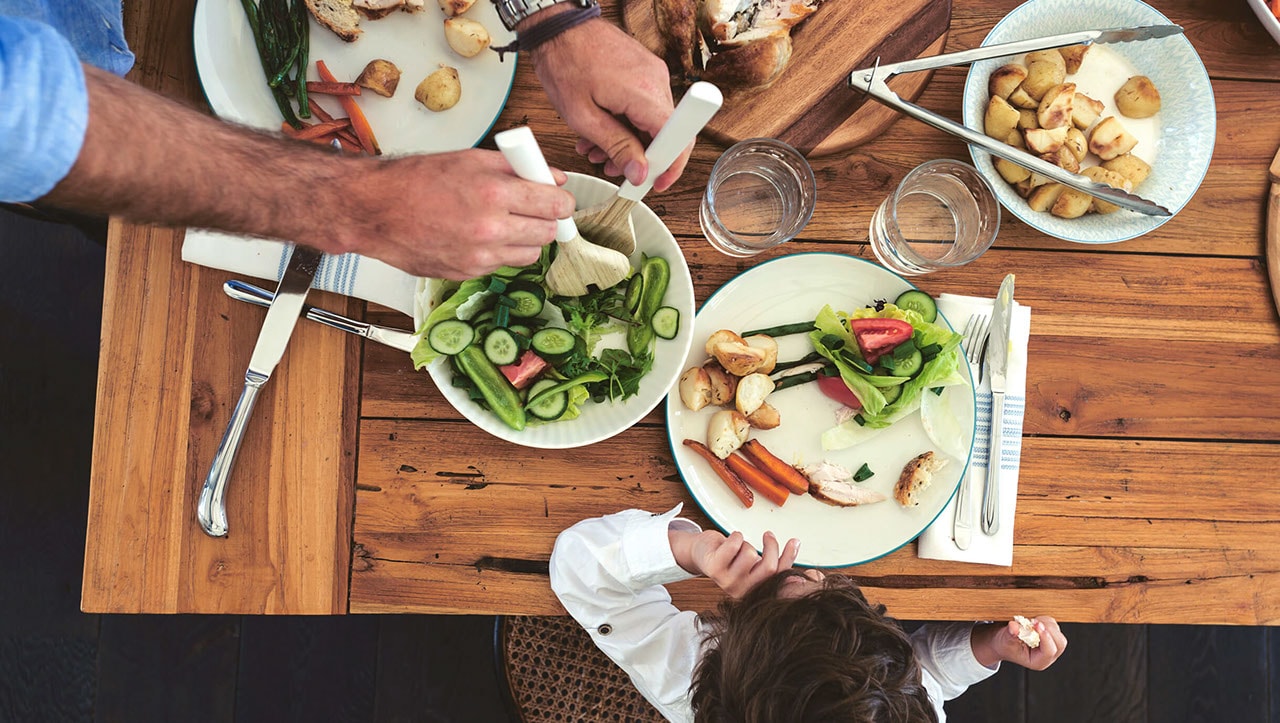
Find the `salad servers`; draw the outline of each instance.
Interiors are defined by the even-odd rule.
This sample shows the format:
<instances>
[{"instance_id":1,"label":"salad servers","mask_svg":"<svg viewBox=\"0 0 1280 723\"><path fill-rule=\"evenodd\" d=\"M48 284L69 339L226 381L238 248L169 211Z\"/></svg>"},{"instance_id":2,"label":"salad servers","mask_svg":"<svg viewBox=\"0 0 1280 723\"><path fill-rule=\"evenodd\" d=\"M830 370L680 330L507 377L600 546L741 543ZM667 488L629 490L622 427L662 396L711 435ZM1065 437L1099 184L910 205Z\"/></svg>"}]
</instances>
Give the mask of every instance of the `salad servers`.
<instances>
[{"instance_id":1,"label":"salad servers","mask_svg":"<svg viewBox=\"0 0 1280 723\"><path fill-rule=\"evenodd\" d=\"M281 280L266 316L246 372L244 387L214 458L198 499L197 518L203 530L213 537L225 537L228 531L225 496L230 476L258 395L284 354L323 254L319 251L296 244L290 252L285 273Z\"/></svg>"},{"instance_id":2,"label":"salad servers","mask_svg":"<svg viewBox=\"0 0 1280 723\"><path fill-rule=\"evenodd\" d=\"M638 186L625 180L615 196L606 203L575 212L573 217L580 231L594 243L630 256L636 249L635 233L630 215L633 208L651 189L657 178L669 168L684 148L697 139L698 134L720 108L723 102L722 92L714 85L700 80L690 87L644 153L649 167L646 180Z\"/></svg>"},{"instance_id":3,"label":"salad servers","mask_svg":"<svg viewBox=\"0 0 1280 723\"><path fill-rule=\"evenodd\" d=\"M1184 30L1179 26L1171 24L1083 31L980 47L961 52L925 57L898 63L880 65L878 61L874 67L855 71L850 75L849 85L886 105L933 127L956 136L968 143L1066 186L1117 205L1146 215L1167 217L1173 215L1167 208L1134 194L1096 182L1084 176L1070 172L1024 151L989 137L952 120L904 100L886 85L889 79L898 74L966 64L993 58L1018 55L1029 52L1082 44L1128 42L1156 39L1181 34Z\"/></svg>"},{"instance_id":4,"label":"salad servers","mask_svg":"<svg viewBox=\"0 0 1280 723\"><path fill-rule=\"evenodd\" d=\"M967 550L971 544L973 523L969 502L972 473L972 464L964 471L957 497L953 527L953 536L956 546L961 550ZM980 366L980 360L988 339L989 315L976 313L971 315L963 331L963 348L965 357L971 372L971 378Z\"/></svg>"},{"instance_id":5,"label":"salad servers","mask_svg":"<svg viewBox=\"0 0 1280 723\"><path fill-rule=\"evenodd\" d=\"M322 309L306 304L301 313L309 320L351 333L411 354L420 337L410 332L359 321ZM242 281L231 280L224 283L223 290L230 298L264 307L270 306L275 296L273 292Z\"/></svg>"},{"instance_id":6,"label":"salad servers","mask_svg":"<svg viewBox=\"0 0 1280 723\"><path fill-rule=\"evenodd\" d=\"M984 489L981 528L986 535L993 535L999 530L999 478L1003 440L1003 424L1009 355L1010 334L1015 275L1010 273L1003 281L996 296L986 351L986 363L992 394L991 427L987 473Z\"/></svg>"},{"instance_id":7,"label":"salad servers","mask_svg":"<svg viewBox=\"0 0 1280 723\"><path fill-rule=\"evenodd\" d=\"M573 217L557 220L557 253L545 276L546 285L558 296L580 296L587 293L589 284L602 289L613 287L631 274L630 257L612 249L590 243L582 237ZM530 129L526 125L495 134L495 143L519 177L529 181L554 185L554 178Z\"/></svg>"}]
</instances>

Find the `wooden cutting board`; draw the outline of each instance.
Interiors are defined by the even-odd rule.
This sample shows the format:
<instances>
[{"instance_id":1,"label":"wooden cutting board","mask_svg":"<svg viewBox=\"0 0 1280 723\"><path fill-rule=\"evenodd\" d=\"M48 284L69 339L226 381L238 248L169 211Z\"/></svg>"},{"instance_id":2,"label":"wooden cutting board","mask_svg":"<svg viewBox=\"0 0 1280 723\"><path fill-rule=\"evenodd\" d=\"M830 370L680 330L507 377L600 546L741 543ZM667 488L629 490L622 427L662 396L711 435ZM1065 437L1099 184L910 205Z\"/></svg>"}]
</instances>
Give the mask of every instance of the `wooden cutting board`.
<instances>
[{"instance_id":1,"label":"wooden cutting board","mask_svg":"<svg viewBox=\"0 0 1280 723\"><path fill-rule=\"evenodd\" d=\"M942 52L950 20L951 0L889 0L881 3L861 0L825 0L818 11L792 32L793 51L789 64L774 85L762 91L727 93L724 108L711 120L706 132L724 145L754 137L778 138L814 157L846 150L875 137L900 115L846 86L851 71L874 65L878 56L883 64ZM664 44L654 21L653 0L622 0L623 20L628 30L648 48L663 57ZM889 85L908 101L919 97L931 74L923 72L898 76Z\"/></svg>"}]
</instances>

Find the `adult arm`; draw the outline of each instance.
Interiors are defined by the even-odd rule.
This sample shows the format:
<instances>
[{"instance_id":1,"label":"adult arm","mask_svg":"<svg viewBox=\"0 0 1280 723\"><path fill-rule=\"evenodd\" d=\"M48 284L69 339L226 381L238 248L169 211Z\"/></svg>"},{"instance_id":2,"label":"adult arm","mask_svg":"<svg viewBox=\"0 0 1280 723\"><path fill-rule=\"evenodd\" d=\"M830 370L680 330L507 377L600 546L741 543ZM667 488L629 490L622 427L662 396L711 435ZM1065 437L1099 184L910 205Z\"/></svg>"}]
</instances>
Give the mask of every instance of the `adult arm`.
<instances>
[{"instance_id":1,"label":"adult arm","mask_svg":"<svg viewBox=\"0 0 1280 723\"><path fill-rule=\"evenodd\" d=\"M669 73L664 62L629 35L607 20L595 18L570 29L532 51L531 58L535 71L548 96L569 127L581 136L576 149L594 163L604 163L604 173L613 176L623 175L635 185L644 182L649 172L644 152L649 140L661 129L674 109ZM692 143L654 183L655 192L669 188L681 175L692 151ZM566 2L535 13L518 25L517 32L570 9Z\"/></svg>"},{"instance_id":2,"label":"adult arm","mask_svg":"<svg viewBox=\"0 0 1280 723\"><path fill-rule=\"evenodd\" d=\"M68 174L42 199L49 204L83 212L118 215L139 222L212 228L230 232L298 241L331 253L356 252L375 257L414 274L456 278L476 276L504 264L523 265L536 261L542 246L554 239L554 219L572 213L573 197L563 190L519 180L497 152L478 150L404 157L387 160L341 156L310 144L286 140L219 121L100 70L85 65L83 71L88 100L88 120L82 146Z\"/></svg>"},{"instance_id":3,"label":"adult arm","mask_svg":"<svg viewBox=\"0 0 1280 723\"><path fill-rule=\"evenodd\" d=\"M695 613L676 609L663 585L693 576L677 564L668 540L669 528L682 529L694 534L700 530L694 523L676 518L681 506L659 516L635 509L581 522L559 534L550 561L551 586L570 615L589 632L595 644L630 676L637 689L670 720L692 720L689 692L694 669L700 657L701 633Z\"/></svg>"}]
</instances>

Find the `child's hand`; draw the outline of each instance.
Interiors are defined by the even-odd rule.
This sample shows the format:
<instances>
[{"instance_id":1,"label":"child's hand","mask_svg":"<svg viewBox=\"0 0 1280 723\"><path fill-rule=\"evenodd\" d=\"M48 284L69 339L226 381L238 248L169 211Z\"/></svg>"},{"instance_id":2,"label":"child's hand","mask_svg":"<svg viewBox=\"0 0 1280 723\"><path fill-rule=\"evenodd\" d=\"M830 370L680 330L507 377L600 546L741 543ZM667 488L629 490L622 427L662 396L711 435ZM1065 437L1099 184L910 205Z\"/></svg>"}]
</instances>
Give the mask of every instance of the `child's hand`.
<instances>
[{"instance_id":1,"label":"child's hand","mask_svg":"<svg viewBox=\"0 0 1280 723\"><path fill-rule=\"evenodd\" d=\"M1062 654L1068 643L1054 617L1039 616L1032 619L1033 626L1041 639L1038 648L1031 648L1019 639L1018 634L1020 626L1016 621L1011 620L1003 624L995 624L974 630L972 641L975 655L982 664L990 667L1000 661L1007 661L1034 670L1044 670L1054 663Z\"/></svg>"},{"instance_id":2,"label":"child's hand","mask_svg":"<svg viewBox=\"0 0 1280 723\"><path fill-rule=\"evenodd\" d=\"M740 598L748 591L778 571L790 568L798 555L799 541L792 538L781 550L777 539L771 532L766 532L763 539L763 554L757 553L738 531L727 537L717 531L709 530L696 534L671 531L669 537L676 560L687 571L708 577L732 598Z\"/></svg>"}]
</instances>

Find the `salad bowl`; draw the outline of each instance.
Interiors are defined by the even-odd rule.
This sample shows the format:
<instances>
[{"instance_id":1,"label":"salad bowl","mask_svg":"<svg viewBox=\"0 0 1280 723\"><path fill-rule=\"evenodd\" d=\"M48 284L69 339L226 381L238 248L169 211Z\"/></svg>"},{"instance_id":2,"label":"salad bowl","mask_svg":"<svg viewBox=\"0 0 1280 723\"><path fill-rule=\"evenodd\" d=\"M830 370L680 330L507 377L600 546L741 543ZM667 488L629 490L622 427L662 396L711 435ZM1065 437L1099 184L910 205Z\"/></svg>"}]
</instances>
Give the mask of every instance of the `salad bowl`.
<instances>
[{"instance_id":1,"label":"salad bowl","mask_svg":"<svg viewBox=\"0 0 1280 723\"><path fill-rule=\"evenodd\" d=\"M1152 165L1151 175L1133 192L1165 207L1175 215L1193 198L1209 167L1216 135L1216 113L1213 93L1206 70L1191 43L1182 34L1170 37L1138 42L1103 44L1091 49L1081 69L1078 91L1107 104L1103 115L1118 115L1111 95L1132 75L1148 75L1161 94L1162 106L1148 129L1155 142L1142 141L1133 153ZM1094 29L1171 24L1163 14L1139 0L1028 0L1003 18L982 42L988 45ZM1036 211L997 172L991 155L970 145L973 163L990 183L1002 205L1024 223L1048 235L1077 243L1100 244L1124 241L1148 233L1173 217L1148 216L1122 209L1109 214L1090 213L1078 218L1063 218ZM999 58L973 63L968 74L963 95L964 125L981 131L988 99L988 81L994 71L1015 58ZM1098 160L1090 154L1081 165L1092 165Z\"/></svg>"},{"instance_id":2,"label":"salad bowl","mask_svg":"<svg viewBox=\"0 0 1280 723\"><path fill-rule=\"evenodd\" d=\"M425 368L446 400L473 424L498 438L523 446L548 449L574 448L592 444L615 436L638 422L661 402L680 375L693 338L694 294L690 272L678 244L659 217L641 202L632 211L637 250L630 257L633 268L639 268L644 256L665 258L670 268L670 279L663 303L678 310L681 321L674 339L657 339L652 368L641 380L638 393L624 401L584 404L577 419L543 423L532 423L518 431L508 426L492 413L470 399L467 391L453 385L453 371L446 357L437 358ZM574 194L579 209L592 207L608 201L617 192L617 186L598 178L570 172L565 188ZM429 313L440 303L443 285L437 279L419 279L414 308L415 329L419 329ZM595 350L611 347L625 347L624 332L613 332L602 338ZM556 315L548 303L549 314Z\"/></svg>"},{"instance_id":3,"label":"salad bowl","mask_svg":"<svg viewBox=\"0 0 1280 723\"><path fill-rule=\"evenodd\" d=\"M712 405L692 412L673 391L665 409L669 440L677 468L699 508L724 532L741 531L758 548L764 531L772 531L783 541L794 536L802 541L797 564L819 567L853 566L886 555L916 538L938 516L956 491L970 458L977 416L968 364L960 363L957 369L967 383L948 386L940 397L926 392L931 424L927 426L920 411L909 415L878 431L864 430L849 448L824 450L821 437L836 425L836 412L842 405L828 398L812 383L771 393L767 401L779 410L782 424L771 430L750 429L750 436L784 462L804 466L829 460L852 472L864 464L875 474L857 486L886 495L886 500L851 508L827 505L808 494L790 496L780 507L758 495L750 508L745 507L703 458L682 443L686 438L708 443L710 417L720 409ZM848 313L882 299L891 301L915 287L902 277L864 259L839 254L811 253L787 255L758 265L731 280L704 303L693 326L694 343L684 368L702 364L708 358L703 345L708 336L721 328L738 332L814 320L824 306ZM893 499L893 487L907 462L927 450L945 458L945 464L921 493L918 506L905 508ZM799 359L813 349L806 333L778 337L778 361ZM951 327L941 312L934 324Z\"/></svg>"}]
</instances>

